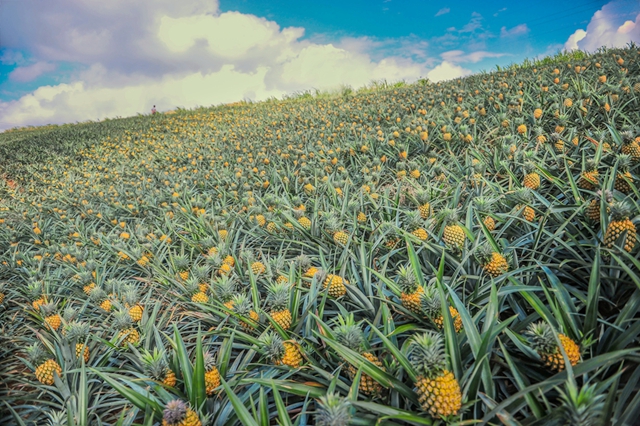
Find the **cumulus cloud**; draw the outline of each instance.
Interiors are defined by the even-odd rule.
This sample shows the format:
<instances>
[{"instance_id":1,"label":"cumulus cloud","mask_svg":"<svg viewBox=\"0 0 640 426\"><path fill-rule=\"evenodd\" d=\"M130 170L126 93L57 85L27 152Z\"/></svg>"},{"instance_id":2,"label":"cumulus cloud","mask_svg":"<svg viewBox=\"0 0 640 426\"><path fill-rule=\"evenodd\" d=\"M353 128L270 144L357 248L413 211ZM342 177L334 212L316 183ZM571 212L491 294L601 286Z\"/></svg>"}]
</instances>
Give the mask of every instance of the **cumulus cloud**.
<instances>
[{"instance_id":1,"label":"cumulus cloud","mask_svg":"<svg viewBox=\"0 0 640 426\"><path fill-rule=\"evenodd\" d=\"M27 66L18 67L11 71L8 76L9 80L17 82L27 82L31 81L35 79L41 75L56 70L56 65L48 62L37 62Z\"/></svg>"},{"instance_id":2,"label":"cumulus cloud","mask_svg":"<svg viewBox=\"0 0 640 426\"><path fill-rule=\"evenodd\" d=\"M521 35L528 33L529 31L527 24L521 24L509 29L507 29L504 25L501 29L500 37L509 37Z\"/></svg>"},{"instance_id":3,"label":"cumulus cloud","mask_svg":"<svg viewBox=\"0 0 640 426\"><path fill-rule=\"evenodd\" d=\"M593 51L603 46L610 47L623 47L630 42L640 42L640 6L637 2L630 0L616 0L605 5L593 15L586 29L578 29L569 37L564 46L565 50L571 50L580 49L588 51Z\"/></svg>"},{"instance_id":4,"label":"cumulus cloud","mask_svg":"<svg viewBox=\"0 0 640 426\"><path fill-rule=\"evenodd\" d=\"M146 111L154 104L160 109L224 103L246 98L260 100L310 88L329 89L345 84L357 87L379 79L412 81L427 73L426 42L407 38L393 41L400 48L392 55L382 53L392 40L346 40L344 44L304 40L304 28L281 28L275 21L236 12L220 13L215 2L208 0L139 0L132 3L126 0L63 0L56 2L8 2L0 18L0 37L7 50L0 60L18 65L10 77L15 81L27 81L52 70L57 61L67 61L78 68L66 84L41 87L20 99L0 103L0 129L21 125L55 123L131 115ZM444 63L432 70L434 76L450 73L443 78L454 78L466 70L455 66L448 68ZM36 62L27 65L17 52L28 51Z\"/></svg>"},{"instance_id":5,"label":"cumulus cloud","mask_svg":"<svg viewBox=\"0 0 640 426\"><path fill-rule=\"evenodd\" d=\"M446 14L450 12L450 8L442 8L435 14L435 18L436 17Z\"/></svg>"},{"instance_id":6,"label":"cumulus cloud","mask_svg":"<svg viewBox=\"0 0 640 426\"><path fill-rule=\"evenodd\" d=\"M447 61L443 61L443 62L427 73L427 78L434 82L444 81L453 79L469 75L473 72L458 65L453 64Z\"/></svg>"}]
</instances>

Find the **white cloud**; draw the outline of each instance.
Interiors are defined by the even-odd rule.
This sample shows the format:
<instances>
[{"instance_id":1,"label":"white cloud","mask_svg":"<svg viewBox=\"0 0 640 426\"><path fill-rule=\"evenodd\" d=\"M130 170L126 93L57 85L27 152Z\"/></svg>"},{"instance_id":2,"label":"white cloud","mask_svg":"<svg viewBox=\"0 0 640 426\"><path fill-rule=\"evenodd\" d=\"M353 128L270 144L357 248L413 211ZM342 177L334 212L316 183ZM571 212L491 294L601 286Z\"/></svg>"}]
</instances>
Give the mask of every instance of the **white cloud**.
<instances>
[{"instance_id":1,"label":"white cloud","mask_svg":"<svg viewBox=\"0 0 640 426\"><path fill-rule=\"evenodd\" d=\"M80 67L67 84L42 87L18 100L0 103L0 129L23 125L83 121L147 112L153 103L161 110L231 102L245 98L260 100L310 88L329 89L342 85L361 86L373 80L415 80L428 72L427 43L413 38L394 40L353 39L340 43L321 42L302 39L304 28L282 28L274 21L235 12L219 13L215 4L205 0L185 0L181 2L170 0L139 0L133 3L123 0L64 0L68 8L42 1L36 10L33 2L9 2L0 20L0 37L10 51L28 50L37 62L14 70L13 80L25 81L50 70L54 61L68 61ZM454 78L468 71L445 62L430 72L438 78ZM17 62L19 58L6 55L0 60ZM389 46L398 46L397 53L389 55ZM24 21L23 28L12 21Z\"/></svg>"},{"instance_id":2,"label":"white cloud","mask_svg":"<svg viewBox=\"0 0 640 426\"><path fill-rule=\"evenodd\" d=\"M477 51L466 54L461 50L451 50L441 54L442 59L449 62L454 63L476 63L486 58L496 58L501 57L507 54L502 53L483 51Z\"/></svg>"},{"instance_id":3,"label":"white cloud","mask_svg":"<svg viewBox=\"0 0 640 426\"><path fill-rule=\"evenodd\" d=\"M8 76L9 80L17 82L27 82L31 81L35 79L41 75L56 70L56 65L48 62L36 62L36 63L26 66L16 68L10 72Z\"/></svg>"},{"instance_id":4,"label":"white cloud","mask_svg":"<svg viewBox=\"0 0 640 426\"><path fill-rule=\"evenodd\" d=\"M623 47L631 41L640 42L640 6L637 2L625 0L615 0L605 5L594 14L587 26L586 30L580 29L576 30L568 39L564 46L565 50L571 50L580 49L588 51L594 51L600 47L604 46L611 47Z\"/></svg>"},{"instance_id":5,"label":"white cloud","mask_svg":"<svg viewBox=\"0 0 640 426\"><path fill-rule=\"evenodd\" d=\"M473 72L458 65L455 65L447 61L443 61L443 62L427 73L427 78L434 82L449 80L469 75Z\"/></svg>"},{"instance_id":6,"label":"white cloud","mask_svg":"<svg viewBox=\"0 0 640 426\"><path fill-rule=\"evenodd\" d=\"M442 8L435 14L435 18L436 17L446 14L450 12L450 8Z\"/></svg>"},{"instance_id":7,"label":"white cloud","mask_svg":"<svg viewBox=\"0 0 640 426\"><path fill-rule=\"evenodd\" d=\"M525 34L529 32L529 28L528 28L527 24L521 24L509 29L507 29L504 25L501 29L500 37L510 37Z\"/></svg>"}]
</instances>

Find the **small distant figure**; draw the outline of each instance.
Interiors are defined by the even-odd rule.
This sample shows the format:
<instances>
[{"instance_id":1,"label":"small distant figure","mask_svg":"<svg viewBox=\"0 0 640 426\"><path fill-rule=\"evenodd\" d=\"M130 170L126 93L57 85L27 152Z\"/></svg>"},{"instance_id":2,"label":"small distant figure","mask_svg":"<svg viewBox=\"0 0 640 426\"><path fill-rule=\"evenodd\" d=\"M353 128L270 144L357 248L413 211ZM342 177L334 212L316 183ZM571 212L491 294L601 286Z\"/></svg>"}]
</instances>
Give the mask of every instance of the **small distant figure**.
<instances>
[{"instance_id":1,"label":"small distant figure","mask_svg":"<svg viewBox=\"0 0 640 426\"><path fill-rule=\"evenodd\" d=\"M157 110L156 111L156 107L154 104L152 110L151 108L151 113L154 114L156 114Z\"/></svg>"}]
</instances>

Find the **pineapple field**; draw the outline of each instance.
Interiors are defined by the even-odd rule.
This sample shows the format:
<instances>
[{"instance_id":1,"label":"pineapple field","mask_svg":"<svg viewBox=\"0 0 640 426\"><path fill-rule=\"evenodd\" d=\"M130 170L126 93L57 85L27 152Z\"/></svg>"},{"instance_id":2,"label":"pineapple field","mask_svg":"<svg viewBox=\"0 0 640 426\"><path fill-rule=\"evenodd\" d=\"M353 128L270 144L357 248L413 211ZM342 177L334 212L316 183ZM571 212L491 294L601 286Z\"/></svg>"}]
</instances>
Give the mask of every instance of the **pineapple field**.
<instances>
[{"instance_id":1,"label":"pineapple field","mask_svg":"<svg viewBox=\"0 0 640 426\"><path fill-rule=\"evenodd\" d=\"M634 425L640 413L640 185L640 50L633 44L626 48L560 55L447 82L386 85L327 96L302 96L71 125L18 129L0 134L0 422L4 425L390 425L484 424L527 425Z\"/></svg>"}]
</instances>

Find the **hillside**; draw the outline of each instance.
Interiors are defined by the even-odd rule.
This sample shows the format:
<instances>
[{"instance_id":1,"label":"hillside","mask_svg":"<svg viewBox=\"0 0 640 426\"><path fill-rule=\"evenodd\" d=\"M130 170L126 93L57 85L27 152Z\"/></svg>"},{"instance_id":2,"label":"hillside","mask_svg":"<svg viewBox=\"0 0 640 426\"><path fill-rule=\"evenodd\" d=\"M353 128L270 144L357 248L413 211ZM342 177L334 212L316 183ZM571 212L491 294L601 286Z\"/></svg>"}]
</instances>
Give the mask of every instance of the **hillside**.
<instances>
[{"instance_id":1,"label":"hillside","mask_svg":"<svg viewBox=\"0 0 640 426\"><path fill-rule=\"evenodd\" d=\"M18 130L0 134L0 399L0 424L107 425L178 425L286 424L373 424L384 418L391 424L431 424L479 419L496 424L581 424L577 418L599 418L606 424L633 424L640 406L640 244L636 243L640 214L640 50L634 46L591 54L564 55L439 84L420 83L324 97L301 96L281 101L239 104L90 123Z\"/></svg>"}]
</instances>

